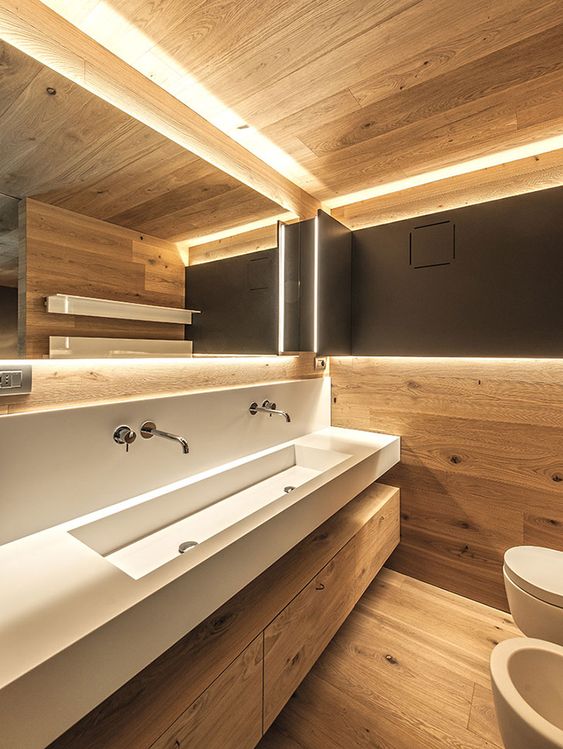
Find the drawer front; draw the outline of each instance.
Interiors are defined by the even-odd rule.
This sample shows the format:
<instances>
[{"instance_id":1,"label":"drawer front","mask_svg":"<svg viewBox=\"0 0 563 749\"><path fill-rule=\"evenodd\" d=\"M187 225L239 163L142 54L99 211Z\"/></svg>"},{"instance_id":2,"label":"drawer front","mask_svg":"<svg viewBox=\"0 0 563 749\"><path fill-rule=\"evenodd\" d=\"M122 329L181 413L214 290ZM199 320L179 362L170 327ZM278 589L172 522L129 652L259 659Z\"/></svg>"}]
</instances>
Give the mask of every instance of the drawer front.
<instances>
[{"instance_id":1,"label":"drawer front","mask_svg":"<svg viewBox=\"0 0 563 749\"><path fill-rule=\"evenodd\" d=\"M269 727L346 618L365 589L391 553L399 541L399 493L398 490L368 522L274 620L264 631L264 731Z\"/></svg>"},{"instance_id":2,"label":"drawer front","mask_svg":"<svg viewBox=\"0 0 563 749\"><path fill-rule=\"evenodd\" d=\"M253 749L260 740L262 733L262 683L263 637L261 633L239 656L171 726L152 746L151 749Z\"/></svg>"}]
</instances>

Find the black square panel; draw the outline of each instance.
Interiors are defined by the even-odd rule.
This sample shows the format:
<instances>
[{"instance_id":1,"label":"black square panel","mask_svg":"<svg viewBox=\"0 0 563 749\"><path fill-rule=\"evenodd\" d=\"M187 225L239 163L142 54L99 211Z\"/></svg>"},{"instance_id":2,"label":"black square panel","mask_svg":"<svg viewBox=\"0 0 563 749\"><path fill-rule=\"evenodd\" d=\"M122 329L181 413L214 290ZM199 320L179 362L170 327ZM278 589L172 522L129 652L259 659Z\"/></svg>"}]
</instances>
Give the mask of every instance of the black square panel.
<instances>
[{"instance_id":1,"label":"black square panel","mask_svg":"<svg viewBox=\"0 0 563 749\"><path fill-rule=\"evenodd\" d=\"M251 291L269 289L272 279L272 259L268 256L266 257L248 259L248 289Z\"/></svg>"},{"instance_id":2,"label":"black square panel","mask_svg":"<svg viewBox=\"0 0 563 749\"><path fill-rule=\"evenodd\" d=\"M410 233L410 265L416 269L449 264L455 257L454 225L451 221L442 222L415 227Z\"/></svg>"}]
</instances>

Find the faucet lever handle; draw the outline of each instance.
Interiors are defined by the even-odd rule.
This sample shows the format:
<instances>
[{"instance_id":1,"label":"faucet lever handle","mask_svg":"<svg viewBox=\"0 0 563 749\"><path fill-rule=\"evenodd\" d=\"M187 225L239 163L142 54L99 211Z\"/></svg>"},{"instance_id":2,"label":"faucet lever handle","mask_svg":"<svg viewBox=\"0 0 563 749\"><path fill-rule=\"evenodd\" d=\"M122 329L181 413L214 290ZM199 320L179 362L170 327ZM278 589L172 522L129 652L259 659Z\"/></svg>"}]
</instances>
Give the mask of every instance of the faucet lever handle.
<instances>
[{"instance_id":1,"label":"faucet lever handle","mask_svg":"<svg viewBox=\"0 0 563 749\"><path fill-rule=\"evenodd\" d=\"M129 452L129 447L135 440L137 436L136 432L127 425L121 425L114 430L113 437L114 442L120 445L126 445L126 452Z\"/></svg>"}]
</instances>

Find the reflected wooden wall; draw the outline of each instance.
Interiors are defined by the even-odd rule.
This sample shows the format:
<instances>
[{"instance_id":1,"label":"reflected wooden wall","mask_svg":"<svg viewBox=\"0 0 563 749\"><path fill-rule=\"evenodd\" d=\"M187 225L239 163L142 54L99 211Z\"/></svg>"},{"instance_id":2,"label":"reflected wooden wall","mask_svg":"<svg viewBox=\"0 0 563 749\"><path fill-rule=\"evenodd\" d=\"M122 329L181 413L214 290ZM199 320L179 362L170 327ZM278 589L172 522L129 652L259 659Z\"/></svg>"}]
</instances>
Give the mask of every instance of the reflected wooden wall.
<instances>
[{"instance_id":1,"label":"reflected wooden wall","mask_svg":"<svg viewBox=\"0 0 563 749\"><path fill-rule=\"evenodd\" d=\"M30 358L40 358L48 355L48 335L62 335L139 338L182 339L185 331L182 325L166 324L53 314L45 312L44 301L46 295L63 293L122 301L184 308L184 265L177 246L173 243L27 198L24 204L21 219L25 234L20 271L20 337L24 355Z\"/></svg>"}]
</instances>

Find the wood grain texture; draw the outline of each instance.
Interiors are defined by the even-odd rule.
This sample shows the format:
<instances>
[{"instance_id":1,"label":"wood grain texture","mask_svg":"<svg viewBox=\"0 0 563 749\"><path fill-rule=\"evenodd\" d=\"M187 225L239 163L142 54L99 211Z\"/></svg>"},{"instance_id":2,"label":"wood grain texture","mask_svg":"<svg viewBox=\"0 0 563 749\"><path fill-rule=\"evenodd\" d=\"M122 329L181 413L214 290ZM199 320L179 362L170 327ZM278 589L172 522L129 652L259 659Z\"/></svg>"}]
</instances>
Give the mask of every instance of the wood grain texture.
<instances>
[{"instance_id":1,"label":"wood grain texture","mask_svg":"<svg viewBox=\"0 0 563 749\"><path fill-rule=\"evenodd\" d=\"M152 746L151 749L176 749L201 747L207 749L254 749L262 735L262 684L263 636L261 633L173 724Z\"/></svg>"},{"instance_id":2,"label":"wood grain texture","mask_svg":"<svg viewBox=\"0 0 563 749\"><path fill-rule=\"evenodd\" d=\"M340 550L350 542L397 491L392 487L374 484L312 533L201 624L50 745L50 749L148 749L188 709L211 683L221 676L237 656L255 640L280 612ZM193 749L207 749L207 744L190 744Z\"/></svg>"},{"instance_id":3,"label":"wood grain texture","mask_svg":"<svg viewBox=\"0 0 563 749\"><path fill-rule=\"evenodd\" d=\"M368 589L259 745L259 749L339 749L343 747L399 749L453 749L495 749L503 746L497 731L488 672L490 652L496 643L520 634L507 614L388 570L383 570Z\"/></svg>"},{"instance_id":4,"label":"wood grain texture","mask_svg":"<svg viewBox=\"0 0 563 749\"><path fill-rule=\"evenodd\" d=\"M493 3L482 0L464 6L454 0L327 1L317 5L302 0L242 4L229 1L218 6L199 3L186 14L177 0L114 0L103 24L104 2L95 2L80 14L65 0L46 0L54 9L162 86L186 98L194 80L214 97L213 101L275 144L298 163L284 167L305 190L322 200L558 134L563 124L561 54L563 9L559 0L503 0ZM199 102L200 111L213 118L213 106ZM261 146L249 132L248 148Z\"/></svg>"},{"instance_id":5,"label":"wood grain texture","mask_svg":"<svg viewBox=\"0 0 563 749\"><path fill-rule=\"evenodd\" d=\"M240 234L194 246L189 246L189 264L194 265L211 261L219 260L229 257L247 254L258 251L274 248L278 247L277 224L264 227Z\"/></svg>"},{"instance_id":6,"label":"wood grain texture","mask_svg":"<svg viewBox=\"0 0 563 749\"><path fill-rule=\"evenodd\" d=\"M131 66L73 26L38 0L3 0L0 4L0 38L18 48L137 120L271 201L298 215L311 216L320 204L302 189L244 148L183 103Z\"/></svg>"},{"instance_id":7,"label":"wood grain texture","mask_svg":"<svg viewBox=\"0 0 563 749\"><path fill-rule=\"evenodd\" d=\"M21 256L20 295L24 308L21 312L20 335L24 345L23 354L29 358L39 358L48 355L48 335L89 335L97 337L184 339L183 325L150 323L47 313L43 302L47 295L61 293L122 301L183 308L185 268L176 244L32 200L26 199L22 229L25 235L25 249Z\"/></svg>"},{"instance_id":8,"label":"wood grain texture","mask_svg":"<svg viewBox=\"0 0 563 749\"><path fill-rule=\"evenodd\" d=\"M563 184L563 149L480 170L464 175L449 178L333 209L332 215L354 230L413 217L499 199L558 186Z\"/></svg>"},{"instance_id":9,"label":"wood grain texture","mask_svg":"<svg viewBox=\"0 0 563 749\"><path fill-rule=\"evenodd\" d=\"M541 543L563 550L563 509L563 414L560 405L563 394L563 363L558 360L517 360L394 358L331 358L334 425L398 434L402 441L401 461L384 479L402 489L402 542L390 561L394 569L482 602L507 610L502 574L502 557L508 547L524 543Z\"/></svg>"},{"instance_id":10,"label":"wood grain texture","mask_svg":"<svg viewBox=\"0 0 563 749\"><path fill-rule=\"evenodd\" d=\"M311 353L292 357L216 358L195 358L163 361L139 360L119 361L104 360L92 361L47 361L34 363L33 374L33 392L27 396L5 396L0 399L0 414L27 412L146 398L153 396L178 394L268 382L293 380L320 376L314 369L314 358Z\"/></svg>"},{"instance_id":11,"label":"wood grain texture","mask_svg":"<svg viewBox=\"0 0 563 749\"><path fill-rule=\"evenodd\" d=\"M271 623L264 632L264 729L268 728L342 624L362 594L399 542L399 492L397 491L383 502L370 520L359 532L316 576Z\"/></svg>"},{"instance_id":12,"label":"wood grain texture","mask_svg":"<svg viewBox=\"0 0 563 749\"><path fill-rule=\"evenodd\" d=\"M0 191L22 198L30 197L89 216L160 237L188 239L279 214L279 206L228 174L218 169L112 105L6 43L0 41Z\"/></svg>"}]
</instances>

